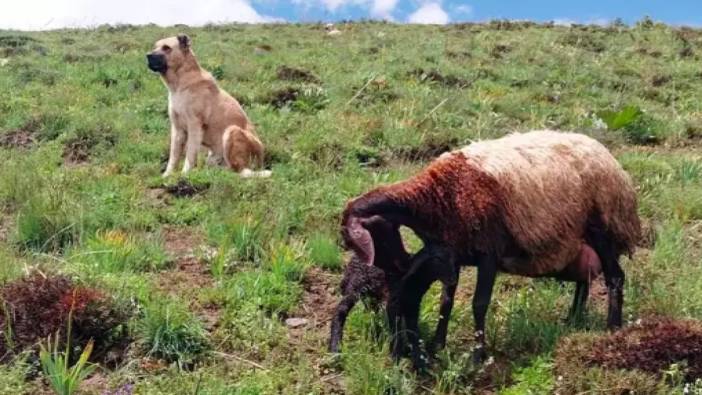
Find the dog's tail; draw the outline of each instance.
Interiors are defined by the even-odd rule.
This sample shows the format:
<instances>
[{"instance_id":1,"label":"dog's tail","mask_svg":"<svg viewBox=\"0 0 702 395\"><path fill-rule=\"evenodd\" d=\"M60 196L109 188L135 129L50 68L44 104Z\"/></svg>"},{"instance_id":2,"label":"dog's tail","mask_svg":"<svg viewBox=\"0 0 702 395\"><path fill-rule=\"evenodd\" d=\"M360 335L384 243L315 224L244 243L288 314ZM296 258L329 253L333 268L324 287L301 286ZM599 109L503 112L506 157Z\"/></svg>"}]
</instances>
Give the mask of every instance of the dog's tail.
<instances>
[{"instance_id":1,"label":"dog's tail","mask_svg":"<svg viewBox=\"0 0 702 395\"><path fill-rule=\"evenodd\" d=\"M244 178L267 178L271 176L272 175L272 171L270 170L266 170L254 171L250 169L246 168L239 172L240 176Z\"/></svg>"},{"instance_id":2,"label":"dog's tail","mask_svg":"<svg viewBox=\"0 0 702 395\"><path fill-rule=\"evenodd\" d=\"M240 128L233 125L226 129L223 138L223 146L225 153L224 158L227 166L237 172L244 178L266 178L271 176L271 170L263 170L257 171L251 170L250 166L257 167L263 167L263 145L254 133L250 130Z\"/></svg>"}]
</instances>

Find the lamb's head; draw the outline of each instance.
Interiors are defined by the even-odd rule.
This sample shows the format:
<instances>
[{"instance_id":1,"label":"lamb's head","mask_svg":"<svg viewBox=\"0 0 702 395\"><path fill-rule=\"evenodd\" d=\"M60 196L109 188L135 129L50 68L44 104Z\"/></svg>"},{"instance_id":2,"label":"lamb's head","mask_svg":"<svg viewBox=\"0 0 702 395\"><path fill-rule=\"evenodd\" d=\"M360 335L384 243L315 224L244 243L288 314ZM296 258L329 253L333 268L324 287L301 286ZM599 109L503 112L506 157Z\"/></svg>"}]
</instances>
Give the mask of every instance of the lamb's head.
<instances>
[{"instance_id":1,"label":"lamb's head","mask_svg":"<svg viewBox=\"0 0 702 395\"><path fill-rule=\"evenodd\" d=\"M399 225L394 223L379 215L367 217L346 216L342 225L342 232L345 243L364 264L377 266L382 269L397 270L402 270L406 267L410 257L405 248L399 229Z\"/></svg>"}]
</instances>

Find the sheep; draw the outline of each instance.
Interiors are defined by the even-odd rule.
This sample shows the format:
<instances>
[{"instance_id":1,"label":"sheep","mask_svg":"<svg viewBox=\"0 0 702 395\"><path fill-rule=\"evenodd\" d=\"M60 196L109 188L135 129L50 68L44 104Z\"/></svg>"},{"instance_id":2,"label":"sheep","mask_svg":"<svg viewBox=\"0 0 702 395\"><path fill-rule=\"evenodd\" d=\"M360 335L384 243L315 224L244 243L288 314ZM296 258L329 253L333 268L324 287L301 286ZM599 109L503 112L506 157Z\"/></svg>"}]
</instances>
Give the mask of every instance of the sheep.
<instances>
[{"instance_id":1,"label":"sheep","mask_svg":"<svg viewBox=\"0 0 702 395\"><path fill-rule=\"evenodd\" d=\"M330 23L327 23L325 26L325 30L327 35L332 36L336 36L341 34L341 31L335 28L334 24Z\"/></svg>"},{"instance_id":2,"label":"sheep","mask_svg":"<svg viewBox=\"0 0 702 395\"><path fill-rule=\"evenodd\" d=\"M497 272L533 277L553 277L577 283L574 306L578 307L587 296L588 276L602 270L608 290L608 308L607 326L612 329L622 326L622 315L624 275L618 259L624 253L632 254L640 232L636 195L631 179L605 147L593 139L580 134L549 131L533 131L526 133L515 133L499 139L474 143L459 150L445 153L418 174L408 180L374 189L348 202L342 217L342 233L346 246L368 265L378 264L378 243L364 225L368 218L379 218L392 224L408 226L427 244L435 246L431 265L456 266L461 264L477 265L477 283L472 302L476 345L473 356L477 363L485 358L485 319ZM412 314L415 293L403 290L402 315Z\"/></svg>"},{"instance_id":3,"label":"sheep","mask_svg":"<svg viewBox=\"0 0 702 395\"><path fill-rule=\"evenodd\" d=\"M403 342L399 332L402 318L408 319L407 328L418 326L417 315L400 316L400 291L407 289L417 293L420 299L435 280L439 280L443 284L441 300L440 316L434 338L429 347L431 352L444 346L458 278L453 268L448 269L450 273L444 273L448 266L423 264L437 253L431 246L426 246L412 257L406 251L399 232L398 226L382 220L368 220L363 224L374 236L377 262L379 267L365 264L356 253L352 255L346 267L340 286L343 297L337 307L331 325L331 333L328 348L331 353L339 353L346 317L357 302L366 296L375 306L382 301L387 301L387 314L393 335L392 354L395 359L400 357L406 344L413 346L410 350L414 359L422 359L414 331L408 334L409 339L407 343Z\"/></svg>"}]
</instances>

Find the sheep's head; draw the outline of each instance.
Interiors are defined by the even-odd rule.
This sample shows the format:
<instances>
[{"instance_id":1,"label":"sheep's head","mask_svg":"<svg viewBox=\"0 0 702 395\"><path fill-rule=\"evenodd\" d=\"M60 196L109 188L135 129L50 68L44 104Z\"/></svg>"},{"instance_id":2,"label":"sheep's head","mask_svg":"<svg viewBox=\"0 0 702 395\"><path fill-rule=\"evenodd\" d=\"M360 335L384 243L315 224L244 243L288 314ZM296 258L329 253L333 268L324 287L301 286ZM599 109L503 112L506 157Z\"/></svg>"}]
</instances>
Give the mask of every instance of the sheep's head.
<instances>
[{"instance_id":1,"label":"sheep's head","mask_svg":"<svg viewBox=\"0 0 702 395\"><path fill-rule=\"evenodd\" d=\"M342 231L346 246L350 249L367 265L374 265L384 269L388 268L403 269L409 258L400 234L398 225L378 215L363 217L349 216L344 223Z\"/></svg>"}]
</instances>

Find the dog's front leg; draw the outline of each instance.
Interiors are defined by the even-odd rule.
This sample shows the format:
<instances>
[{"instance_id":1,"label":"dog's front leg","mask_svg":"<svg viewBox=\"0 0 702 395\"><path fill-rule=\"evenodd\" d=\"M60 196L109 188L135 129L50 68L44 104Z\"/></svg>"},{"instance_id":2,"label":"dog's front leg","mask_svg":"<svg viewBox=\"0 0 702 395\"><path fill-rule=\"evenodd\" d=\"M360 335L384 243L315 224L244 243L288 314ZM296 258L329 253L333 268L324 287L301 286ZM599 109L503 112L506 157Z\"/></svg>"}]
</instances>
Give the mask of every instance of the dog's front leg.
<instances>
[{"instance_id":1,"label":"dog's front leg","mask_svg":"<svg viewBox=\"0 0 702 395\"><path fill-rule=\"evenodd\" d=\"M182 155L183 149L185 142L186 136L185 131L178 129L173 123L171 126L171 133L170 150L168 163L165 172L163 173L163 177L167 177L173 173Z\"/></svg>"},{"instance_id":2,"label":"dog's front leg","mask_svg":"<svg viewBox=\"0 0 702 395\"><path fill-rule=\"evenodd\" d=\"M203 130L201 124L196 121L188 124L185 162L183 168L183 173L187 173L196 165L198 153L202 144L203 138Z\"/></svg>"}]
</instances>

